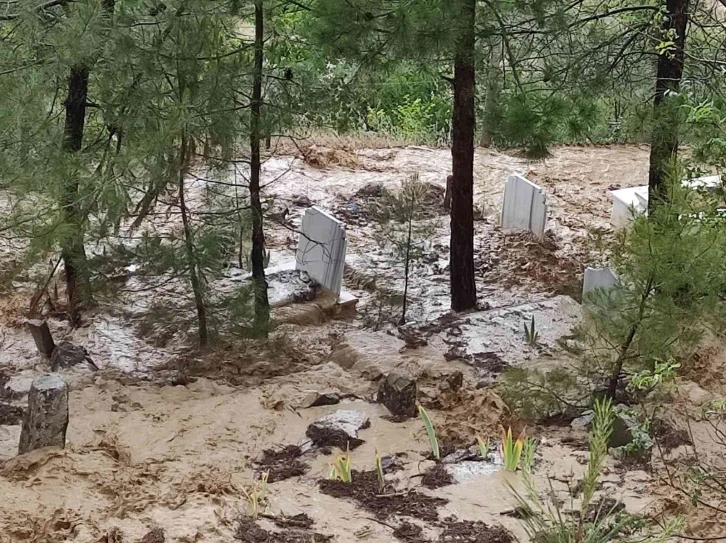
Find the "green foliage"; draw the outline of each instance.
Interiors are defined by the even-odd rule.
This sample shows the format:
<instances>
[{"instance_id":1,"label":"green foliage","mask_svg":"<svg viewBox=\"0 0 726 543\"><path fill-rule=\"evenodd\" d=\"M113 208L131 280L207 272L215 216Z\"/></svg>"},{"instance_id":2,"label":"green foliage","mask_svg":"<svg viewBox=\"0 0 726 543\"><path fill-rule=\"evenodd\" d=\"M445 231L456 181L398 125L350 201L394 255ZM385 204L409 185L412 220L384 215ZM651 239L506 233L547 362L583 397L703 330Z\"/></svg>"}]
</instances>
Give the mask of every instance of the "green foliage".
<instances>
[{"instance_id":1,"label":"green foliage","mask_svg":"<svg viewBox=\"0 0 726 543\"><path fill-rule=\"evenodd\" d=\"M433 455L436 460L440 460L440 452L439 443L435 431L434 427L426 411L423 406L419 405L418 407L419 415L425 427L429 440Z\"/></svg>"},{"instance_id":2,"label":"green foliage","mask_svg":"<svg viewBox=\"0 0 726 543\"><path fill-rule=\"evenodd\" d=\"M506 431L502 427L502 441L500 450L506 470L514 472L519 468L523 450L526 448L534 448L534 443L529 440L525 437L525 430L524 428L516 440L513 437L511 426Z\"/></svg>"},{"instance_id":3,"label":"green foliage","mask_svg":"<svg viewBox=\"0 0 726 543\"><path fill-rule=\"evenodd\" d=\"M576 363L569 367L556 368L550 371L516 367L507 368L501 375L500 384L502 397L509 407L525 420L537 420L560 414L575 416L589 404L591 390L586 379L578 375L580 365Z\"/></svg>"},{"instance_id":4,"label":"green foliage","mask_svg":"<svg viewBox=\"0 0 726 543\"><path fill-rule=\"evenodd\" d=\"M416 262L426 254L426 248L436 227L435 222L431 220L435 213L431 209L430 186L420 181L416 173L403 183L400 192L394 193L386 191L379 200L374 216L376 220L374 236L379 245L390 253L394 259L402 263L404 267L402 309L400 323L406 323L408 304L409 280L412 269Z\"/></svg>"},{"instance_id":5,"label":"green foliage","mask_svg":"<svg viewBox=\"0 0 726 543\"><path fill-rule=\"evenodd\" d=\"M526 344L530 347L536 347L539 341L539 333L536 329L535 317L532 315L529 326L525 322L524 327L525 338Z\"/></svg>"},{"instance_id":6,"label":"green foliage","mask_svg":"<svg viewBox=\"0 0 726 543\"><path fill-rule=\"evenodd\" d=\"M578 505L573 504L574 514L568 514L557 499L543 502L534 482L533 453L524 454L522 458L522 477L525 489L521 494L510 485L510 490L521 508L524 527L530 540L540 543L576 543L580 542L597 543L632 542L659 543L667 540L681 529L683 523L678 519L669 521L661 528L646 519L630 515L615 503L611 506L604 498L597 503L594 499L599 479L607 453L607 446L614 418L610 399L595 402L593 424L590 436L590 456L583 484L582 497Z\"/></svg>"},{"instance_id":7,"label":"green foliage","mask_svg":"<svg viewBox=\"0 0 726 543\"><path fill-rule=\"evenodd\" d=\"M330 479L340 481L346 483L352 483L352 468L350 450L346 449L346 454L336 454L334 458L332 468L331 467Z\"/></svg>"},{"instance_id":8,"label":"green foliage","mask_svg":"<svg viewBox=\"0 0 726 543\"><path fill-rule=\"evenodd\" d=\"M242 491L248 502L250 515L254 520L257 520L266 507L267 503L268 485L269 471L262 473L260 480L255 482L248 488L242 487Z\"/></svg>"},{"instance_id":9,"label":"green foliage","mask_svg":"<svg viewBox=\"0 0 726 543\"><path fill-rule=\"evenodd\" d=\"M479 451L480 456L484 459L488 458L489 448L489 440L485 440L478 436L476 437L477 443L477 447Z\"/></svg>"},{"instance_id":10,"label":"green foliage","mask_svg":"<svg viewBox=\"0 0 726 543\"><path fill-rule=\"evenodd\" d=\"M683 168L673 166L669 187L670 204L658 205L650 217L638 217L629 228L621 230L609 253L620 284L612 288L589 293L584 300L586 318L578 333L578 347L581 353L569 368L546 373L519 369L511 370L504 379L504 395L512 407L528 417L548 416L558 412L574 415L589 404L592 398L603 392L615 398L625 394L644 395L667 384L677 369L691 357L705 331L722 331L725 315L721 297L726 290L726 272L722 266L726 253L726 222L720 217L718 196L687 189L680 183L685 174Z\"/></svg>"}]
</instances>

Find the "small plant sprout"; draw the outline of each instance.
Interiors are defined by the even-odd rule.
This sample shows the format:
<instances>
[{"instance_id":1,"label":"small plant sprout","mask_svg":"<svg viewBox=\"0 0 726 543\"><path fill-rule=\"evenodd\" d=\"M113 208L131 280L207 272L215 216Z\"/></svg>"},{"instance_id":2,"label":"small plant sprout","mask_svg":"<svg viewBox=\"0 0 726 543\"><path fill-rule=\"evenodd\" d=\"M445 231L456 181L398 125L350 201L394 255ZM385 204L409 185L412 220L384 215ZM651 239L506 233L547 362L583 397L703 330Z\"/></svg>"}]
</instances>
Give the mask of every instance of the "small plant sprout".
<instances>
[{"instance_id":1,"label":"small plant sprout","mask_svg":"<svg viewBox=\"0 0 726 543\"><path fill-rule=\"evenodd\" d=\"M525 429L523 429L518 438L514 440L511 427L505 431L502 426L502 435L501 454L504 462L505 470L514 472L518 469L525 443Z\"/></svg>"},{"instance_id":2,"label":"small plant sprout","mask_svg":"<svg viewBox=\"0 0 726 543\"><path fill-rule=\"evenodd\" d=\"M334 458L333 465L331 470L330 477L333 480L338 480L347 483L352 483L351 455L348 447L345 454L336 454Z\"/></svg>"},{"instance_id":3,"label":"small plant sprout","mask_svg":"<svg viewBox=\"0 0 726 543\"><path fill-rule=\"evenodd\" d=\"M524 328L525 340L528 346L532 347L536 347L539 341L539 333L536 329L536 325L534 316L532 316L530 322L529 327L525 321Z\"/></svg>"},{"instance_id":4,"label":"small plant sprout","mask_svg":"<svg viewBox=\"0 0 726 543\"><path fill-rule=\"evenodd\" d=\"M481 457L484 459L488 458L489 444L490 444L488 438L486 441L479 436L477 436L477 446Z\"/></svg>"},{"instance_id":5,"label":"small plant sprout","mask_svg":"<svg viewBox=\"0 0 726 543\"><path fill-rule=\"evenodd\" d=\"M426 431L428 435L433 455L436 460L440 460L440 454L439 443L432 423L428 415L423 406L419 405L418 408L420 417L424 424Z\"/></svg>"},{"instance_id":6,"label":"small plant sprout","mask_svg":"<svg viewBox=\"0 0 726 543\"><path fill-rule=\"evenodd\" d=\"M385 487L384 470L383 472L382 460L377 450L375 452L375 459L376 471L378 479L379 487L379 493L383 493Z\"/></svg>"},{"instance_id":7,"label":"small plant sprout","mask_svg":"<svg viewBox=\"0 0 726 543\"><path fill-rule=\"evenodd\" d=\"M250 514L253 519L257 520L263 508L266 507L267 501L268 484L269 472L263 472L259 481L257 481L248 488L242 488L243 493L248 502L250 510Z\"/></svg>"}]
</instances>

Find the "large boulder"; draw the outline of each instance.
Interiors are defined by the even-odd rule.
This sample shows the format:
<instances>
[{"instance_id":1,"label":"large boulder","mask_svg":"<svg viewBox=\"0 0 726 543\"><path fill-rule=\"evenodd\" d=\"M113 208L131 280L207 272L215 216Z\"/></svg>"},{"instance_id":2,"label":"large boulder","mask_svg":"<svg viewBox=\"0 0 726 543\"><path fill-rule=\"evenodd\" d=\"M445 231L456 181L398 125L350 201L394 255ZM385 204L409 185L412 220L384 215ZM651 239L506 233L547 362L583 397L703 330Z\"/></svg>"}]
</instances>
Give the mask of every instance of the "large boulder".
<instances>
[{"instance_id":1,"label":"large boulder","mask_svg":"<svg viewBox=\"0 0 726 543\"><path fill-rule=\"evenodd\" d=\"M330 446L345 449L349 447L351 450L361 445L364 441L358 437L358 431L370 427L370 421L368 416L361 412L348 410L339 410L331 414L317 419L308 427L306 434L315 445L322 447Z\"/></svg>"},{"instance_id":2,"label":"large boulder","mask_svg":"<svg viewBox=\"0 0 726 543\"><path fill-rule=\"evenodd\" d=\"M19 455L44 447L55 446L63 448L65 446L66 432L69 420L68 393L68 387L64 379L59 374L52 373L39 376L33 382L29 393L28 406L23 422L19 445Z\"/></svg>"},{"instance_id":3,"label":"large boulder","mask_svg":"<svg viewBox=\"0 0 726 543\"><path fill-rule=\"evenodd\" d=\"M415 417L417 413L416 401L417 397L417 385L415 380L410 375L393 372L380 382L378 393L378 401L384 405L394 416L401 417Z\"/></svg>"}]
</instances>

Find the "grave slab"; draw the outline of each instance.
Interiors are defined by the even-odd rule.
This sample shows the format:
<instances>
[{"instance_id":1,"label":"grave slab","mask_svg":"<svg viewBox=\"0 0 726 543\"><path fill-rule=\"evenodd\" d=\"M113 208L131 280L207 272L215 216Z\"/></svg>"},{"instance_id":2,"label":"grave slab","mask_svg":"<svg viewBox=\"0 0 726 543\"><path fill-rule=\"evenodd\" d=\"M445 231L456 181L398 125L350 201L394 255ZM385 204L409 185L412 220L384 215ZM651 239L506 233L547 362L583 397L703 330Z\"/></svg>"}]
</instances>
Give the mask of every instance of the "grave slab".
<instances>
[{"instance_id":1,"label":"grave slab","mask_svg":"<svg viewBox=\"0 0 726 543\"><path fill-rule=\"evenodd\" d=\"M600 288L608 289L618 284L619 282L618 278L610 268L598 268L586 267L584 274L583 287L582 292L583 300L586 294Z\"/></svg>"},{"instance_id":2,"label":"grave slab","mask_svg":"<svg viewBox=\"0 0 726 543\"><path fill-rule=\"evenodd\" d=\"M347 244L345 224L319 208L313 207L308 209L303 217L296 258L296 269L306 271L309 276L325 288L340 296L341 292Z\"/></svg>"},{"instance_id":3,"label":"grave slab","mask_svg":"<svg viewBox=\"0 0 726 543\"><path fill-rule=\"evenodd\" d=\"M501 214L501 229L508 230L529 231L533 233L539 238L543 238L547 216L547 209L546 196L543 189L518 174L513 174L508 177L505 188Z\"/></svg>"},{"instance_id":4,"label":"grave slab","mask_svg":"<svg viewBox=\"0 0 726 543\"><path fill-rule=\"evenodd\" d=\"M613 207L611 212L610 223L616 228L622 228L628 225L637 216L643 213L647 213L648 193L648 185L633 187L611 191L613 198Z\"/></svg>"}]
</instances>

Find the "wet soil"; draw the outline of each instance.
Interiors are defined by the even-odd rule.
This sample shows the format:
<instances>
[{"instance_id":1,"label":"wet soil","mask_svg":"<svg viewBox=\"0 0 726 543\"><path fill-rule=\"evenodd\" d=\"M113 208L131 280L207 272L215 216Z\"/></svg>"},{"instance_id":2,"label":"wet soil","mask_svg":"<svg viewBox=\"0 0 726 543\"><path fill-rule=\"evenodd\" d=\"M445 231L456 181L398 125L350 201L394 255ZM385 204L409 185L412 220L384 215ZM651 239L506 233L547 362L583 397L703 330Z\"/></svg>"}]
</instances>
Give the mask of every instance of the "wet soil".
<instances>
[{"instance_id":1,"label":"wet soil","mask_svg":"<svg viewBox=\"0 0 726 543\"><path fill-rule=\"evenodd\" d=\"M437 463L425 472L421 480L421 484L425 487L431 489L435 489L450 485L454 483L454 480L452 476L445 468L443 464Z\"/></svg>"},{"instance_id":2,"label":"wet soil","mask_svg":"<svg viewBox=\"0 0 726 543\"><path fill-rule=\"evenodd\" d=\"M328 536L305 529L286 529L282 531L268 531L259 526L254 520L248 519L240 520L234 535L234 539L243 543L325 543L332 540L332 536Z\"/></svg>"},{"instance_id":3,"label":"wet soil","mask_svg":"<svg viewBox=\"0 0 726 543\"><path fill-rule=\"evenodd\" d=\"M303 455L300 447L293 445L289 445L280 450L266 449L263 454L258 464L260 472L268 472L268 482L272 483L284 480L292 477L301 476L308 472L310 467L298 459Z\"/></svg>"},{"instance_id":4,"label":"wet soil","mask_svg":"<svg viewBox=\"0 0 726 543\"><path fill-rule=\"evenodd\" d=\"M348 498L354 500L363 508L375 514L378 519L385 519L394 515L411 517L431 522L438 520L438 508L449 502L445 499L426 495L413 490L379 494L379 482L375 471L354 472L351 483L344 483L340 481L320 480L320 490L325 494L339 498Z\"/></svg>"},{"instance_id":5,"label":"wet soil","mask_svg":"<svg viewBox=\"0 0 726 543\"><path fill-rule=\"evenodd\" d=\"M513 543L515 540L511 533L500 526L491 526L479 521L461 521L454 517L448 517L442 522L443 526L443 530L438 539L439 543Z\"/></svg>"}]
</instances>

